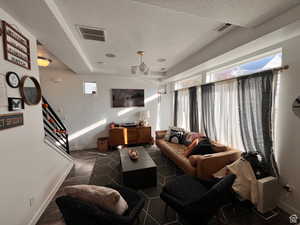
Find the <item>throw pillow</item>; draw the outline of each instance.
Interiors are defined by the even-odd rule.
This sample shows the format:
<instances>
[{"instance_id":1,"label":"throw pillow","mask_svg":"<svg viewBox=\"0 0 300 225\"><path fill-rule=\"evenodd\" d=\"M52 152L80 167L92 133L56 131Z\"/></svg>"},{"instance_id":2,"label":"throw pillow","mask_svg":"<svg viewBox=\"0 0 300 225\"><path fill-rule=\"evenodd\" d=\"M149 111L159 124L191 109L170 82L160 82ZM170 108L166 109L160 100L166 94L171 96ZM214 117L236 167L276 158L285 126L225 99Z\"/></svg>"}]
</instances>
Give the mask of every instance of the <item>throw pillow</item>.
<instances>
[{"instance_id":1,"label":"throw pillow","mask_svg":"<svg viewBox=\"0 0 300 225\"><path fill-rule=\"evenodd\" d=\"M166 141L170 141L172 130L175 131L181 132L185 133L185 130L183 128L173 127L175 126L170 126L166 133L164 138Z\"/></svg>"},{"instance_id":2,"label":"throw pillow","mask_svg":"<svg viewBox=\"0 0 300 225\"><path fill-rule=\"evenodd\" d=\"M128 209L128 206L126 202L119 192L113 189L101 186L89 185L75 185L73 186L68 186L64 188L66 195L100 206L100 207L116 214L121 215Z\"/></svg>"},{"instance_id":3,"label":"throw pillow","mask_svg":"<svg viewBox=\"0 0 300 225\"><path fill-rule=\"evenodd\" d=\"M195 146L188 156L193 155L200 155L213 154L214 152L212 148L212 146L208 138L205 139L199 142L197 146Z\"/></svg>"},{"instance_id":4,"label":"throw pillow","mask_svg":"<svg viewBox=\"0 0 300 225\"><path fill-rule=\"evenodd\" d=\"M176 144L181 144L183 143L184 133L180 131L177 131L171 130L170 140L169 141Z\"/></svg>"},{"instance_id":5,"label":"throw pillow","mask_svg":"<svg viewBox=\"0 0 300 225\"><path fill-rule=\"evenodd\" d=\"M204 137L204 135L200 133L192 132L187 132L185 135L184 139L184 143L183 144L187 146L191 144L195 139L200 139L198 138Z\"/></svg>"}]
</instances>

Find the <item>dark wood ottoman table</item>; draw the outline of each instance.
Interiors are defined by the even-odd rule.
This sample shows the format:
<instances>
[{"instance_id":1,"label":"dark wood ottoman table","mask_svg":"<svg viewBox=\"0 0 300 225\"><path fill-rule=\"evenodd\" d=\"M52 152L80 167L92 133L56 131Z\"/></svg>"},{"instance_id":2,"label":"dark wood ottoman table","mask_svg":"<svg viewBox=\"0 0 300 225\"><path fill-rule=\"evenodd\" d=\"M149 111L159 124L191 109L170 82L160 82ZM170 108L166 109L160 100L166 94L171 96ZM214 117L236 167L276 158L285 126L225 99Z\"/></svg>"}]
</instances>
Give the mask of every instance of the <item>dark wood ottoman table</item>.
<instances>
[{"instance_id":1,"label":"dark wood ottoman table","mask_svg":"<svg viewBox=\"0 0 300 225\"><path fill-rule=\"evenodd\" d=\"M130 187L137 189L155 186L157 185L157 167L155 163L150 156L146 151L142 149L138 149L139 157L137 160L131 160L128 154L128 149L126 148L118 151L120 151L120 152L121 169L123 182L124 185Z\"/></svg>"}]
</instances>

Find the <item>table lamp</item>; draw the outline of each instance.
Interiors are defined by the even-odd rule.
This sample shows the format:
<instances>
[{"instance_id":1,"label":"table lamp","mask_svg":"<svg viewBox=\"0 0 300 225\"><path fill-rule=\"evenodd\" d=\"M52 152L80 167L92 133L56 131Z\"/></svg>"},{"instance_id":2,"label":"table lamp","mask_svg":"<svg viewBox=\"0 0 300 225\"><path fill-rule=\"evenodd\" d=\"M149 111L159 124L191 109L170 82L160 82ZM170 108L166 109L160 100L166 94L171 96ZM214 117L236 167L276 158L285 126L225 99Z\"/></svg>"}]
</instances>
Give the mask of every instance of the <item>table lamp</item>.
<instances>
[{"instance_id":1,"label":"table lamp","mask_svg":"<svg viewBox=\"0 0 300 225\"><path fill-rule=\"evenodd\" d=\"M148 110L144 111L142 111L139 113L140 123L141 126L147 126L149 125L148 120L150 117L150 111Z\"/></svg>"}]
</instances>

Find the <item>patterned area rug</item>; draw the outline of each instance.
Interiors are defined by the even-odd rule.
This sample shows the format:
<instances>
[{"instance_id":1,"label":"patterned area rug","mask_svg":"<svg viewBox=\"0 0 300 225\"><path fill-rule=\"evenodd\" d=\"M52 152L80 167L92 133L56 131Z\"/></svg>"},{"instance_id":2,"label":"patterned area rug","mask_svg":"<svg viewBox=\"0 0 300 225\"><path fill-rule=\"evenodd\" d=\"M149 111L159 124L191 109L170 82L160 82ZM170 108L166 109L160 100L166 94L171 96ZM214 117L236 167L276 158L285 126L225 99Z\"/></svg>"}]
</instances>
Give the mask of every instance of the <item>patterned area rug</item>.
<instances>
[{"instance_id":1,"label":"patterned area rug","mask_svg":"<svg viewBox=\"0 0 300 225\"><path fill-rule=\"evenodd\" d=\"M138 150L144 148L149 154L155 162L157 166L157 187L142 189L141 190L145 197L146 201L144 208L141 212L140 215L139 225L187 225L169 206L167 215L164 214L165 204L159 197L163 186L170 181L178 176L184 173L176 167L174 163L162 155L159 149L155 146L150 147L135 147L134 149ZM99 156L96 160L90 179L90 184L99 185L105 185L113 183L121 185L120 158L118 150L110 152L106 157ZM227 225L260 225L267 224L278 225L289 224L288 214L279 211L281 215L269 221L265 221L253 211L253 207L242 203L237 207L238 211L231 207L226 207L225 212L228 221ZM209 223L209 225L219 225L219 223L215 216Z\"/></svg>"},{"instance_id":2,"label":"patterned area rug","mask_svg":"<svg viewBox=\"0 0 300 225\"><path fill-rule=\"evenodd\" d=\"M179 220L178 215L170 208L168 208L168 212L166 216L164 212L165 204L159 197L163 186L168 182L173 179L177 176L183 174L180 169L176 168L175 164L170 161L165 157L161 153L157 147L153 146L144 148L144 147L134 147L134 149L138 150L142 148L146 150L155 162L157 166L157 180L158 178L157 186L152 188L142 189L141 190L145 196L146 200L145 206L140 215L140 225L177 225L182 224ZM117 184L122 185L121 179L119 150L116 150L104 157L99 156L96 160L89 183L95 185L107 185L113 183Z\"/></svg>"}]
</instances>

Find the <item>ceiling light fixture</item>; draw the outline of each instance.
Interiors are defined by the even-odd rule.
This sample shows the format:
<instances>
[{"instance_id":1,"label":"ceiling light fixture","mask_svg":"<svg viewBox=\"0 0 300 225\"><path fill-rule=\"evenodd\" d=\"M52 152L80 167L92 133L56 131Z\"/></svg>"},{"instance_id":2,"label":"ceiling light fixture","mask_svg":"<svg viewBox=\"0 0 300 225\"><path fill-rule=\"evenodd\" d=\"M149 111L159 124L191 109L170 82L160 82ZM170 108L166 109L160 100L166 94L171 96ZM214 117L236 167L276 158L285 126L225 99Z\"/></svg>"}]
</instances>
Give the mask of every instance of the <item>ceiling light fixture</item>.
<instances>
[{"instance_id":1,"label":"ceiling light fixture","mask_svg":"<svg viewBox=\"0 0 300 225\"><path fill-rule=\"evenodd\" d=\"M108 53L104 56L111 58L115 58L116 56L116 55L112 53Z\"/></svg>"},{"instance_id":2,"label":"ceiling light fixture","mask_svg":"<svg viewBox=\"0 0 300 225\"><path fill-rule=\"evenodd\" d=\"M52 61L53 60L40 56L38 56L37 60L38 66L43 67L48 67L49 65Z\"/></svg>"},{"instance_id":3,"label":"ceiling light fixture","mask_svg":"<svg viewBox=\"0 0 300 225\"><path fill-rule=\"evenodd\" d=\"M139 51L138 50L137 55L139 55L140 59L140 64L136 66L131 66L131 72L132 74L136 74L139 68L139 71L145 75L148 75L150 71L150 69L145 63L143 60L143 57L145 53L144 51Z\"/></svg>"}]
</instances>

